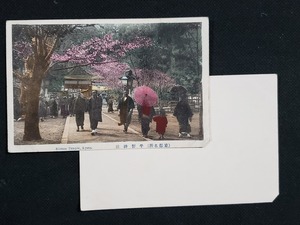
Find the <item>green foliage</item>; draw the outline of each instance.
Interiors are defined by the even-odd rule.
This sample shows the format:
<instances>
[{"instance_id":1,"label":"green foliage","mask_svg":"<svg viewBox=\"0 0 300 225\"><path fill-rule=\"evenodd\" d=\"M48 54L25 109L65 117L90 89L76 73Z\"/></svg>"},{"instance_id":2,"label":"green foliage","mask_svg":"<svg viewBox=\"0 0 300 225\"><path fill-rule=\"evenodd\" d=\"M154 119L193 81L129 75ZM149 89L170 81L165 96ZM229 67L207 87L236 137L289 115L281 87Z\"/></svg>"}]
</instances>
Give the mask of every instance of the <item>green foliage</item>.
<instances>
[{"instance_id":1,"label":"green foliage","mask_svg":"<svg viewBox=\"0 0 300 225\"><path fill-rule=\"evenodd\" d=\"M202 61L201 47L200 25L193 23L187 24L164 23L160 24L150 24L146 25L127 27L123 28L122 37L130 38L130 33L138 34L142 34L152 38L154 43L151 47L138 49L128 55L126 59L133 68L150 69L156 69L169 74L178 82L176 83L186 87L189 93L194 94L199 92L199 85L202 75L201 61Z\"/></svg>"}]
</instances>

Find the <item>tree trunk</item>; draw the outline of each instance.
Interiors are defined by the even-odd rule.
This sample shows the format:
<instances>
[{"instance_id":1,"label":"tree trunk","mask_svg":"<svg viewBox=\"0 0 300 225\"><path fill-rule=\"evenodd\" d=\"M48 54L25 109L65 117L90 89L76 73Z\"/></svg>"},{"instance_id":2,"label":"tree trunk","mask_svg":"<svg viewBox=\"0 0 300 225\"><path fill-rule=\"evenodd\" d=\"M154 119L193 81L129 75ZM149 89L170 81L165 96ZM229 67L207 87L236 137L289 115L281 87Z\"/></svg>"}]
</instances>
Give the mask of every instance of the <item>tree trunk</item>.
<instances>
[{"instance_id":1,"label":"tree trunk","mask_svg":"<svg viewBox=\"0 0 300 225\"><path fill-rule=\"evenodd\" d=\"M22 116L26 114L26 98L27 100L26 95L26 88L25 84L22 83L20 86L21 86L20 89L21 91L20 95L20 99L19 99L20 101L21 113L20 115Z\"/></svg>"},{"instance_id":2,"label":"tree trunk","mask_svg":"<svg viewBox=\"0 0 300 225\"><path fill-rule=\"evenodd\" d=\"M27 96L26 114L25 119L25 124L23 140L26 141L40 140L42 138L41 137L39 129L39 99L41 84L42 81L41 76L37 77L33 75L36 79L32 79L31 85L26 92Z\"/></svg>"}]
</instances>

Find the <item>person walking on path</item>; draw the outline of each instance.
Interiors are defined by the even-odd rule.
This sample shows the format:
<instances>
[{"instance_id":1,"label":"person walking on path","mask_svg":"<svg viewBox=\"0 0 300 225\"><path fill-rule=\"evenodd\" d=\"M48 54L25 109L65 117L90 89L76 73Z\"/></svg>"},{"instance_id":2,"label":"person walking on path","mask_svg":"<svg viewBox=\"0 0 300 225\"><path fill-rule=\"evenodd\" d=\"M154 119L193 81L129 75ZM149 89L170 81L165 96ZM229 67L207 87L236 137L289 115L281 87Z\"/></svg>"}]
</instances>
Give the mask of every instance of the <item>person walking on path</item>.
<instances>
[{"instance_id":1,"label":"person walking on path","mask_svg":"<svg viewBox=\"0 0 300 225\"><path fill-rule=\"evenodd\" d=\"M184 137L182 136L190 137L191 127L189 123L190 122L191 122L193 114L191 108L188 103L187 95L183 94L185 95L182 95L180 100L175 107L173 115L177 118L177 120L179 123L179 137Z\"/></svg>"},{"instance_id":2,"label":"person walking on path","mask_svg":"<svg viewBox=\"0 0 300 225\"><path fill-rule=\"evenodd\" d=\"M54 97L51 97L50 102L50 117L52 118L56 118L58 115L58 105Z\"/></svg>"},{"instance_id":3,"label":"person walking on path","mask_svg":"<svg viewBox=\"0 0 300 225\"><path fill-rule=\"evenodd\" d=\"M138 109L139 120L140 120L141 125L141 129L143 137L148 137L148 133L150 129L150 122L151 122L154 115L155 115L155 111L153 106L147 106L146 104L144 105L138 105L137 109Z\"/></svg>"},{"instance_id":4,"label":"person walking on path","mask_svg":"<svg viewBox=\"0 0 300 225\"><path fill-rule=\"evenodd\" d=\"M133 110L135 107L133 99L129 96L127 91L124 91L123 97L120 100L117 108L119 111L120 121L118 124L119 126L124 125L124 130L122 130L126 133L130 124L133 111Z\"/></svg>"},{"instance_id":5,"label":"person walking on path","mask_svg":"<svg viewBox=\"0 0 300 225\"><path fill-rule=\"evenodd\" d=\"M113 97L109 97L107 102L108 104L108 113L113 113L114 112L113 107Z\"/></svg>"},{"instance_id":6,"label":"person walking on path","mask_svg":"<svg viewBox=\"0 0 300 225\"><path fill-rule=\"evenodd\" d=\"M77 133L79 130L79 128L80 126L83 131L84 129L84 114L86 110L86 100L83 98L81 93L79 93L77 98L75 99L74 104L74 112L76 121L77 129Z\"/></svg>"},{"instance_id":7,"label":"person walking on path","mask_svg":"<svg viewBox=\"0 0 300 225\"><path fill-rule=\"evenodd\" d=\"M46 116L47 116L47 109L45 101L46 100L41 97L39 103L39 113L40 121L42 122L44 121Z\"/></svg>"},{"instance_id":8,"label":"person walking on path","mask_svg":"<svg viewBox=\"0 0 300 225\"><path fill-rule=\"evenodd\" d=\"M66 118L68 114L68 101L66 96L64 96L60 101L61 116L63 116L63 118Z\"/></svg>"},{"instance_id":9,"label":"person walking on path","mask_svg":"<svg viewBox=\"0 0 300 225\"><path fill-rule=\"evenodd\" d=\"M165 111L163 108L160 108L160 112L159 115L157 115L153 117L153 121L157 122L156 123L156 131L160 136L159 138L160 140L164 139L164 135L166 131L166 129L168 122Z\"/></svg>"},{"instance_id":10,"label":"person walking on path","mask_svg":"<svg viewBox=\"0 0 300 225\"><path fill-rule=\"evenodd\" d=\"M98 124L99 121L102 122L102 99L101 95L97 96L97 91L93 91L92 93L92 97L90 99L88 103L88 109L90 121L91 135L95 135L97 133L96 131Z\"/></svg>"},{"instance_id":11,"label":"person walking on path","mask_svg":"<svg viewBox=\"0 0 300 225\"><path fill-rule=\"evenodd\" d=\"M68 105L69 113L70 117L74 116L74 107L75 99L74 95L70 95L72 96L68 99L69 101L68 100Z\"/></svg>"}]
</instances>

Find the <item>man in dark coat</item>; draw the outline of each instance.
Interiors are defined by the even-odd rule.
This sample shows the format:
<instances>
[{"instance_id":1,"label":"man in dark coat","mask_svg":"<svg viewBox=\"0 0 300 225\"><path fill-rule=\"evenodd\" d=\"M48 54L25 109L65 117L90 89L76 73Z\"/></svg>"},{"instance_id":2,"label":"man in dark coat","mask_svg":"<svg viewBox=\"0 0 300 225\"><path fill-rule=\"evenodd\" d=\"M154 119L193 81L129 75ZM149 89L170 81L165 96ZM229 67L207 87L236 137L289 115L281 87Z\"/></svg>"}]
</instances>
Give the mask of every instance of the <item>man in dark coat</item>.
<instances>
[{"instance_id":1,"label":"man in dark coat","mask_svg":"<svg viewBox=\"0 0 300 225\"><path fill-rule=\"evenodd\" d=\"M120 122L121 123L118 123L119 126L124 125L124 130L122 130L126 133L130 124L133 111L133 110L135 107L133 99L129 96L127 91L124 91L123 97L119 100L118 106L117 109L119 110Z\"/></svg>"},{"instance_id":2,"label":"man in dark coat","mask_svg":"<svg viewBox=\"0 0 300 225\"><path fill-rule=\"evenodd\" d=\"M81 93L79 93L77 98L75 99L74 104L74 111L76 122L77 127L77 131L79 131L79 128L80 126L83 131L84 129L84 114L86 110L86 100L83 98Z\"/></svg>"},{"instance_id":3,"label":"man in dark coat","mask_svg":"<svg viewBox=\"0 0 300 225\"><path fill-rule=\"evenodd\" d=\"M99 121L102 122L102 98L100 94L98 97L97 91L93 91L92 93L92 97L90 99L88 103L88 107L90 122L90 126L92 131L91 134L94 135L97 133L96 131L98 124Z\"/></svg>"},{"instance_id":4,"label":"man in dark coat","mask_svg":"<svg viewBox=\"0 0 300 225\"><path fill-rule=\"evenodd\" d=\"M70 117L74 116L74 107L75 99L74 95L70 95L72 96L67 100L69 100L68 105L69 113Z\"/></svg>"},{"instance_id":5,"label":"man in dark coat","mask_svg":"<svg viewBox=\"0 0 300 225\"><path fill-rule=\"evenodd\" d=\"M68 114L68 100L66 96L65 96L60 100L60 104L61 114L63 117L64 118L66 118Z\"/></svg>"},{"instance_id":6,"label":"man in dark coat","mask_svg":"<svg viewBox=\"0 0 300 225\"><path fill-rule=\"evenodd\" d=\"M52 118L56 118L58 115L58 105L54 97L51 97L50 102L50 117Z\"/></svg>"},{"instance_id":7,"label":"man in dark coat","mask_svg":"<svg viewBox=\"0 0 300 225\"><path fill-rule=\"evenodd\" d=\"M173 115L177 118L177 120L179 123L179 137L184 137L182 136L190 137L191 127L189 123L191 121L193 114L191 109L188 103L188 100L186 95L182 95L180 100L175 107Z\"/></svg>"}]
</instances>

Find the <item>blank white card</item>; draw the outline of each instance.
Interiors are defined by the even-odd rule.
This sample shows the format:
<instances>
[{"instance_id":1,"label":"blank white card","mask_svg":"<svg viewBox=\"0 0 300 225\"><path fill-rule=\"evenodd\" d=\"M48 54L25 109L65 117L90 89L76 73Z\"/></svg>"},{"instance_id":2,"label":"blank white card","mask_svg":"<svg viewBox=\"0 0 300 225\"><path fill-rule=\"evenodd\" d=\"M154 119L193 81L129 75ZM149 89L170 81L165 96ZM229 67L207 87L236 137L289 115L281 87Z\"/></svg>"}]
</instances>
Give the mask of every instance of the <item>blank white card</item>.
<instances>
[{"instance_id":1,"label":"blank white card","mask_svg":"<svg viewBox=\"0 0 300 225\"><path fill-rule=\"evenodd\" d=\"M151 207L161 207L224 204L257 203L272 202L279 193L278 160L278 121L277 98L277 76L274 74L210 76L210 132L211 140L204 148L188 149L102 150L94 151L80 151L80 192L81 210L94 210Z\"/></svg>"}]
</instances>

